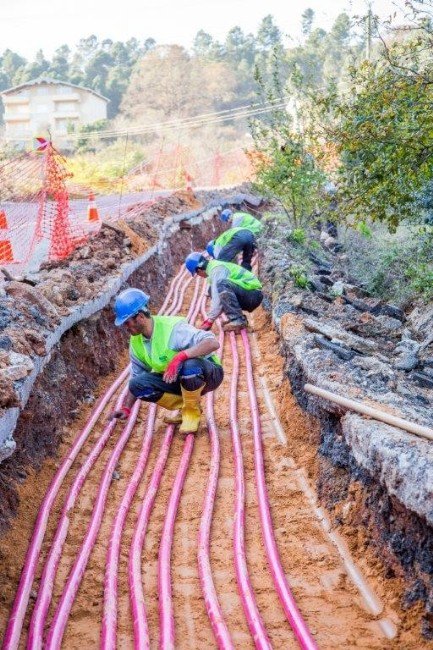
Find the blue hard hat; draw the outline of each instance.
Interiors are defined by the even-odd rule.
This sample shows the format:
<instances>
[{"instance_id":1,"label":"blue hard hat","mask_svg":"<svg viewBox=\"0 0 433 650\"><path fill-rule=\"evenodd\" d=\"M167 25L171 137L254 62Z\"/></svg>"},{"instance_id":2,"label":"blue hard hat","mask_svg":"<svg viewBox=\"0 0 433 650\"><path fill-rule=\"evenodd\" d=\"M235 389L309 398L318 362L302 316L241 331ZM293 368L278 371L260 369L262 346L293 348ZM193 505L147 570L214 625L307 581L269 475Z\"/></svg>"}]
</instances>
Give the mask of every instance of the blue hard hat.
<instances>
[{"instance_id":1,"label":"blue hard hat","mask_svg":"<svg viewBox=\"0 0 433 650\"><path fill-rule=\"evenodd\" d=\"M195 274L202 263L206 261L202 253L198 252L192 252L186 257L185 261L185 265L188 271L193 275Z\"/></svg>"},{"instance_id":2,"label":"blue hard hat","mask_svg":"<svg viewBox=\"0 0 433 650\"><path fill-rule=\"evenodd\" d=\"M128 288L119 294L116 298L114 308L116 318L115 319L115 326L122 326L128 319L138 314L142 310L148 310L149 297L146 293L139 289L135 288Z\"/></svg>"},{"instance_id":3,"label":"blue hard hat","mask_svg":"<svg viewBox=\"0 0 433 650\"><path fill-rule=\"evenodd\" d=\"M206 247L206 251L211 257L215 257L214 252L214 246L215 240L210 240L207 245Z\"/></svg>"},{"instance_id":4,"label":"blue hard hat","mask_svg":"<svg viewBox=\"0 0 433 650\"><path fill-rule=\"evenodd\" d=\"M222 211L220 215L220 219L224 222L228 222L233 213L232 212L230 209L226 209Z\"/></svg>"}]
</instances>

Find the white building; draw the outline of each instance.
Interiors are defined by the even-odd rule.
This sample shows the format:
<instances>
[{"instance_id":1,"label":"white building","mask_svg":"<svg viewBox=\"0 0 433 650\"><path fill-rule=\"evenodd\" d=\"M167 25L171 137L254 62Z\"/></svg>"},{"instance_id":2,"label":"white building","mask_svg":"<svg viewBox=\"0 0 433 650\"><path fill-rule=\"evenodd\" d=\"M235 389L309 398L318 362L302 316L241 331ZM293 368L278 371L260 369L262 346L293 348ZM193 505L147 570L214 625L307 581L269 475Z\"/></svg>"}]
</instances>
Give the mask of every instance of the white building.
<instances>
[{"instance_id":1,"label":"white building","mask_svg":"<svg viewBox=\"0 0 433 650\"><path fill-rule=\"evenodd\" d=\"M34 79L3 91L1 95L5 110L4 116L6 141L17 144L23 143L37 136L45 136L49 133L53 141L61 144L67 142L67 135L71 127L89 124L107 117L107 107L108 99L93 90L44 76Z\"/></svg>"}]
</instances>

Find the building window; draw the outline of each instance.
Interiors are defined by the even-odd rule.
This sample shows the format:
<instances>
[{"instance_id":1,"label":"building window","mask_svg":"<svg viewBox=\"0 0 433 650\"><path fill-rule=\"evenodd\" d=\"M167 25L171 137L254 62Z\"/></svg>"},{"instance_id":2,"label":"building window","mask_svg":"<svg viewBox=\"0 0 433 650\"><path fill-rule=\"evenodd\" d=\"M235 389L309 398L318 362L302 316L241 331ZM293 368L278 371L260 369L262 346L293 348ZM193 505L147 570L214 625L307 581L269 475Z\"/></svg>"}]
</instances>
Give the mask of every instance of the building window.
<instances>
[{"instance_id":1,"label":"building window","mask_svg":"<svg viewBox=\"0 0 433 650\"><path fill-rule=\"evenodd\" d=\"M73 101L60 101L55 102L55 111L59 113L65 113L76 112L78 108L78 106L77 102Z\"/></svg>"},{"instance_id":2,"label":"building window","mask_svg":"<svg viewBox=\"0 0 433 650\"><path fill-rule=\"evenodd\" d=\"M47 104L37 104L35 107L35 113L40 114L44 114L48 112L49 108Z\"/></svg>"},{"instance_id":3,"label":"building window","mask_svg":"<svg viewBox=\"0 0 433 650\"><path fill-rule=\"evenodd\" d=\"M66 134L76 125L78 121L73 119L67 118L57 118L55 123L56 127L56 132L59 134Z\"/></svg>"},{"instance_id":4,"label":"building window","mask_svg":"<svg viewBox=\"0 0 433 650\"><path fill-rule=\"evenodd\" d=\"M42 87L37 87L36 90L36 94L40 96L48 95L49 90L48 87L44 86Z\"/></svg>"}]
</instances>

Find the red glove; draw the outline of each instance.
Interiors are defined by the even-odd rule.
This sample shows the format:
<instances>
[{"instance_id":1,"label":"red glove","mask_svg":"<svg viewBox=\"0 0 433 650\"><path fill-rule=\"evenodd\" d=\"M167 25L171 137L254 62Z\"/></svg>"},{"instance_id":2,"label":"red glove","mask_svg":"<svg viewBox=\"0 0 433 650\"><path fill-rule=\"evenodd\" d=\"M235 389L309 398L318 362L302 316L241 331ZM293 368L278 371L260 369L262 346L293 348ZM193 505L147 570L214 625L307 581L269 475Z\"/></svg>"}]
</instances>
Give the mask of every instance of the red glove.
<instances>
[{"instance_id":1,"label":"red glove","mask_svg":"<svg viewBox=\"0 0 433 650\"><path fill-rule=\"evenodd\" d=\"M207 331L211 329L214 321L210 319L207 319L201 324L200 329L203 330Z\"/></svg>"},{"instance_id":2,"label":"red glove","mask_svg":"<svg viewBox=\"0 0 433 650\"><path fill-rule=\"evenodd\" d=\"M119 409L111 413L108 419L110 421L114 419L117 419L124 420L128 418L131 412L131 409L125 406L124 406Z\"/></svg>"},{"instance_id":3,"label":"red glove","mask_svg":"<svg viewBox=\"0 0 433 650\"><path fill-rule=\"evenodd\" d=\"M186 351L182 351L175 355L175 356L168 365L165 372L163 376L164 381L168 383L172 383L176 380L181 366L183 362L189 358Z\"/></svg>"}]
</instances>

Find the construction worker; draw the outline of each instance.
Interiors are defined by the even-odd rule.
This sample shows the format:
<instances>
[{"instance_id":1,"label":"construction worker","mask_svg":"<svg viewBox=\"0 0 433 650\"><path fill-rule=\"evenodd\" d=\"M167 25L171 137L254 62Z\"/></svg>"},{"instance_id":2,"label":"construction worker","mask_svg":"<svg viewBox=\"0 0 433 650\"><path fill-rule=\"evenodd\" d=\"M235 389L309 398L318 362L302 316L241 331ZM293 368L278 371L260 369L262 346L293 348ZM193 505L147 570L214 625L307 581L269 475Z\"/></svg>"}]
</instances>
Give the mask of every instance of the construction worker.
<instances>
[{"instance_id":1,"label":"construction worker","mask_svg":"<svg viewBox=\"0 0 433 650\"><path fill-rule=\"evenodd\" d=\"M262 285L253 273L236 264L219 260L207 260L201 252L193 252L186 257L185 264L187 269L193 275L197 274L201 277L206 278L211 290L211 307L208 317L202 324L200 329L209 330L218 316L224 312L228 319L223 325L223 330L238 332L247 326L248 322L242 310L251 312L259 306L263 299Z\"/></svg>"},{"instance_id":2,"label":"construction worker","mask_svg":"<svg viewBox=\"0 0 433 650\"><path fill-rule=\"evenodd\" d=\"M257 219L248 213L238 211L234 212L229 209L224 209L220 215L221 222L230 223L232 228L241 228L250 230L253 234L255 236L259 235L263 229L262 223Z\"/></svg>"},{"instance_id":3,"label":"construction worker","mask_svg":"<svg viewBox=\"0 0 433 650\"><path fill-rule=\"evenodd\" d=\"M123 405L120 409L111 414L111 418L127 419L133 405L137 399L155 403L169 410L181 409L180 416L164 419L169 423L180 424L180 433L194 433L198 430L201 414L200 401L201 395L214 390L220 385L223 379L223 370L220 360L215 353L219 346L217 339L212 333L202 331L189 324L184 317L162 316L152 316L149 310L149 296L138 288L129 288L117 295L114 306L116 326L124 326L131 336L129 346L131 365L131 373L128 393Z\"/></svg>"},{"instance_id":4,"label":"construction worker","mask_svg":"<svg viewBox=\"0 0 433 650\"><path fill-rule=\"evenodd\" d=\"M234 262L238 254L242 252L242 259L241 266L251 271L252 267L251 263L254 252L257 248L255 236L249 229L237 227L233 227L225 231L212 242L209 242L207 249L208 251L213 250L212 256L216 259L229 262ZM212 243L213 247L208 246Z\"/></svg>"}]
</instances>

